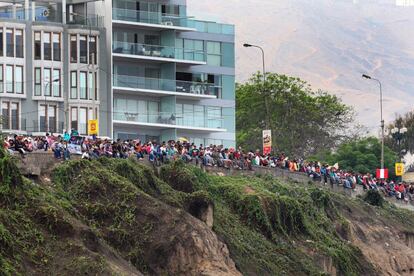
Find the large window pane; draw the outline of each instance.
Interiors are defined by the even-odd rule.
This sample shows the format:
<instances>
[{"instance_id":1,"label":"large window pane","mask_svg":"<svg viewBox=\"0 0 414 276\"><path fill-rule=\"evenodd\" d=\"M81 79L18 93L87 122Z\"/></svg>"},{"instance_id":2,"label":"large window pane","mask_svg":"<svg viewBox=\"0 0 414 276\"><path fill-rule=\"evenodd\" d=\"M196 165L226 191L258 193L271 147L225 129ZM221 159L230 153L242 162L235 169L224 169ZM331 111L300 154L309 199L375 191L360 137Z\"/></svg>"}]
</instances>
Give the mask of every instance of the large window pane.
<instances>
[{"instance_id":1,"label":"large window pane","mask_svg":"<svg viewBox=\"0 0 414 276\"><path fill-rule=\"evenodd\" d=\"M14 57L14 30L12 29L6 29L6 46L7 56L10 57Z\"/></svg>"},{"instance_id":2,"label":"large window pane","mask_svg":"<svg viewBox=\"0 0 414 276\"><path fill-rule=\"evenodd\" d=\"M6 92L9 93L14 93L14 69L12 65L7 65L6 68Z\"/></svg>"},{"instance_id":3,"label":"large window pane","mask_svg":"<svg viewBox=\"0 0 414 276\"><path fill-rule=\"evenodd\" d=\"M71 35L70 40L70 62L73 63L77 63L78 58L77 55L77 36L75 35Z\"/></svg>"},{"instance_id":4,"label":"large window pane","mask_svg":"<svg viewBox=\"0 0 414 276\"><path fill-rule=\"evenodd\" d=\"M21 66L16 66L15 69L15 93L18 94L23 94L23 67Z\"/></svg>"},{"instance_id":5,"label":"large window pane","mask_svg":"<svg viewBox=\"0 0 414 276\"><path fill-rule=\"evenodd\" d=\"M44 56L44 60L50 60L52 59L51 52L51 34L50 32L47 32L43 33L43 44L44 50L43 52Z\"/></svg>"},{"instance_id":6,"label":"large window pane","mask_svg":"<svg viewBox=\"0 0 414 276\"><path fill-rule=\"evenodd\" d=\"M71 99L77 99L77 73L76 71L72 71L71 74L71 90L70 94Z\"/></svg>"},{"instance_id":7,"label":"large window pane","mask_svg":"<svg viewBox=\"0 0 414 276\"><path fill-rule=\"evenodd\" d=\"M35 32L34 35L34 56L35 60L40 60L41 58L41 32Z\"/></svg>"},{"instance_id":8,"label":"large window pane","mask_svg":"<svg viewBox=\"0 0 414 276\"><path fill-rule=\"evenodd\" d=\"M80 47L79 45L80 53L79 51L80 57L80 63L86 63L88 62L87 53L87 41L86 36L80 36Z\"/></svg>"},{"instance_id":9,"label":"large window pane","mask_svg":"<svg viewBox=\"0 0 414 276\"><path fill-rule=\"evenodd\" d=\"M81 99L87 99L87 73L85 72L80 72L79 78L80 96Z\"/></svg>"},{"instance_id":10,"label":"large window pane","mask_svg":"<svg viewBox=\"0 0 414 276\"><path fill-rule=\"evenodd\" d=\"M37 96L41 96L42 92L41 90L42 81L41 72L41 68L35 68L35 88L34 95Z\"/></svg>"},{"instance_id":11,"label":"large window pane","mask_svg":"<svg viewBox=\"0 0 414 276\"><path fill-rule=\"evenodd\" d=\"M19 128L19 104L17 103L11 103L11 129L16 130L20 129Z\"/></svg>"},{"instance_id":12,"label":"large window pane","mask_svg":"<svg viewBox=\"0 0 414 276\"><path fill-rule=\"evenodd\" d=\"M23 30L19 29L18 29L15 31L16 37L15 36L16 42L16 57L19 58L23 58L24 56L24 49L23 51L24 45L23 34Z\"/></svg>"},{"instance_id":13,"label":"large window pane","mask_svg":"<svg viewBox=\"0 0 414 276\"><path fill-rule=\"evenodd\" d=\"M2 128L5 129L10 129L10 104L7 102L3 102L2 105Z\"/></svg>"},{"instance_id":14,"label":"large window pane","mask_svg":"<svg viewBox=\"0 0 414 276\"><path fill-rule=\"evenodd\" d=\"M52 81L53 81L51 77L51 69L49 68L44 68L44 78L45 82L44 93L45 96L51 96L51 89Z\"/></svg>"},{"instance_id":15,"label":"large window pane","mask_svg":"<svg viewBox=\"0 0 414 276\"><path fill-rule=\"evenodd\" d=\"M53 60L56 61L61 61L61 37L60 33L53 33Z\"/></svg>"},{"instance_id":16,"label":"large window pane","mask_svg":"<svg viewBox=\"0 0 414 276\"><path fill-rule=\"evenodd\" d=\"M61 80L60 69L54 69L53 72L53 96L56 97L60 97L61 95Z\"/></svg>"}]
</instances>

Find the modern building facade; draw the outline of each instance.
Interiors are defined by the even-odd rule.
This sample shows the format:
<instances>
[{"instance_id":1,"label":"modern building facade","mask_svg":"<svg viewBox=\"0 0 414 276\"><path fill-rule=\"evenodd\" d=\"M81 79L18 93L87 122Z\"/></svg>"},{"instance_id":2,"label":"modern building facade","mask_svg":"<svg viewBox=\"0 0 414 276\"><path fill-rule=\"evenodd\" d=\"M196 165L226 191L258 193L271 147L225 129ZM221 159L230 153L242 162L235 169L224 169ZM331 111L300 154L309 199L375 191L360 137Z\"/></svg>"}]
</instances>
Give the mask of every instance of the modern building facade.
<instances>
[{"instance_id":1,"label":"modern building facade","mask_svg":"<svg viewBox=\"0 0 414 276\"><path fill-rule=\"evenodd\" d=\"M2 108L3 131L18 132L60 132L64 129L77 128L81 134L86 134L88 119L99 119L99 135L116 138L166 141L183 137L197 144L223 144L227 146L235 146L235 73L234 26L225 24L196 20L187 15L186 0L133 1L129 0L97 1L79 0L43 1L22 0L0 6L0 37L3 48L0 54L1 73L0 80L4 84L0 95Z\"/></svg>"}]
</instances>

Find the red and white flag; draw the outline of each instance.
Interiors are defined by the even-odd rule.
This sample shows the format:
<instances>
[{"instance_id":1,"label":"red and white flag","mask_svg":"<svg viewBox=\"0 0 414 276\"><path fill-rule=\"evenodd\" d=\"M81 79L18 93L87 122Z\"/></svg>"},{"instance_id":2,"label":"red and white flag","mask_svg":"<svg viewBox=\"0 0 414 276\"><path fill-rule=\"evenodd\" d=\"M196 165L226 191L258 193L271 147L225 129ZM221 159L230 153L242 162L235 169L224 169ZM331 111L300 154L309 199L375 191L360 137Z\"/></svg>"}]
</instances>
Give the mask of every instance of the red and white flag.
<instances>
[{"instance_id":1,"label":"red and white flag","mask_svg":"<svg viewBox=\"0 0 414 276\"><path fill-rule=\"evenodd\" d=\"M377 169L376 172L376 178L379 179L388 179L388 169Z\"/></svg>"}]
</instances>

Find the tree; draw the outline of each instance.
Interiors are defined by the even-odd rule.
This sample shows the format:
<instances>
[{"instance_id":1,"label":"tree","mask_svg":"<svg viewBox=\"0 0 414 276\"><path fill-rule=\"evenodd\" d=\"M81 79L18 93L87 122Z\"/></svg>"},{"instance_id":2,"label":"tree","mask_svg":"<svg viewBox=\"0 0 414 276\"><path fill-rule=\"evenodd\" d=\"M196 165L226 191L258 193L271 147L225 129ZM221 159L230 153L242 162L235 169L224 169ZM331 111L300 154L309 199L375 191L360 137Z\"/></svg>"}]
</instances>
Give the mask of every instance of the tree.
<instances>
[{"instance_id":1,"label":"tree","mask_svg":"<svg viewBox=\"0 0 414 276\"><path fill-rule=\"evenodd\" d=\"M414 153L414 112L412 111L411 111L402 116L401 115L396 118L393 123L392 123L387 127L388 133L391 133L391 130L396 127L399 128L406 127L408 131L405 135L405 139L402 141L401 148L402 149L406 150L411 153ZM385 143L391 148L395 150L396 151L400 150L400 148L394 138L390 137L386 137Z\"/></svg>"},{"instance_id":2,"label":"tree","mask_svg":"<svg viewBox=\"0 0 414 276\"><path fill-rule=\"evenodd\" d=\"M376 138L372 137L368 137L351 142L347 142L340 145L335 153L328 153L324 152L320 155L316 155L315 159L323 161L329 164L333 164L338 163L340 168L346 171L350 171L360 173L375 173L376 169L380 168L381 148L381 142ZM391 177L395 174L394 169L394 165L398 158L398 154L387 146L384 149L384 158L385 168L388 168Z\"/></svg>"},{"instance_id":3,"label":"tree","mask_svg":"<svg viewBox=\"0 0 414 276\"><path fill-rule=\"evenodd\" d=\"M308 83L297 78L272 73L268 73L265 85L260 74L256 74L246 83L237 85L236 100L236 116L237 138L238 144L247 149L260 149L262 145L262 133L267 121L272 131L273 148L277 151L283 151L291 155L300 156L306 156L324 149L330 149L351 135L347 130L354 117L354 113L351 108L343 104L339 98L322 91L313 91ZM265 97L267 97L267 103L270 107L271 112L266 112L265 103Z\"/></svg>"}]
</instances>

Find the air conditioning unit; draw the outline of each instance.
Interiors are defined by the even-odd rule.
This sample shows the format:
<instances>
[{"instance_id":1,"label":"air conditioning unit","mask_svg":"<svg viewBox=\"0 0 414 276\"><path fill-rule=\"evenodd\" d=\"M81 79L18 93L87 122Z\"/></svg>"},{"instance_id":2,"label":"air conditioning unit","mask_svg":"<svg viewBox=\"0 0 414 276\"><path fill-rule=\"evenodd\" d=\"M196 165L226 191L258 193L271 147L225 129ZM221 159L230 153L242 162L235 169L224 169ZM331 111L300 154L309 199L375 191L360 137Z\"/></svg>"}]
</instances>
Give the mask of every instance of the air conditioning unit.
<instances>
[{"instance_id":1,"label":"air conditioning unit","mask_svg":"<svg viewBox=\"0 0 414 276\"><path fill-rule=\"evenodd\" d=\"M166 21L162 23L165 25L168 26L173 26L173 22L169 21Z\"/></svg>"}]
</instances>

